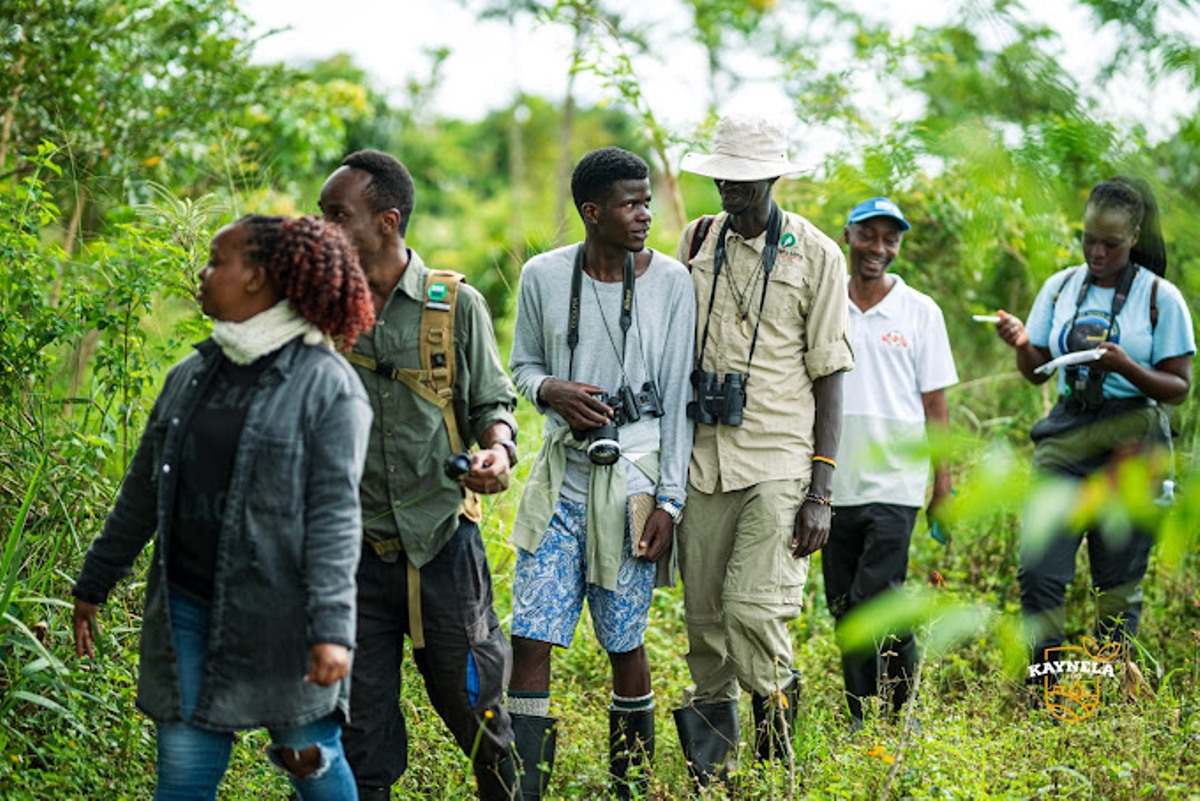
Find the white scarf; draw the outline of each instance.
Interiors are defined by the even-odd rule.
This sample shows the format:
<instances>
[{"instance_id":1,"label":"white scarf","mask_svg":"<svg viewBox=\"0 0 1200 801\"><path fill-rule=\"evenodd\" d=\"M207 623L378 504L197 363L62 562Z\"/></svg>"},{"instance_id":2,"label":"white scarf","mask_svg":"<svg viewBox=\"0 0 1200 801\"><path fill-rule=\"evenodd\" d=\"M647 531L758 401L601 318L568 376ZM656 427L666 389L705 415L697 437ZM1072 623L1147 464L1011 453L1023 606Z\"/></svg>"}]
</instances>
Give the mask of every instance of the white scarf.
<instances>
[{"instance_id":1,"label":"white scarf","mask_svg":"<svg viewBox=\"0 0 1200 801\"><path fill-rule=\"evenodd\" d=\"M286 299L268 309L242 322L214 321L212 338L231 361L239 365L247 365L261 357L277 350L298 336L303 336L305 344L312 345L324 344L332 349L332 340L316 327L298 314Z\"/></svg>"}]
</instances>

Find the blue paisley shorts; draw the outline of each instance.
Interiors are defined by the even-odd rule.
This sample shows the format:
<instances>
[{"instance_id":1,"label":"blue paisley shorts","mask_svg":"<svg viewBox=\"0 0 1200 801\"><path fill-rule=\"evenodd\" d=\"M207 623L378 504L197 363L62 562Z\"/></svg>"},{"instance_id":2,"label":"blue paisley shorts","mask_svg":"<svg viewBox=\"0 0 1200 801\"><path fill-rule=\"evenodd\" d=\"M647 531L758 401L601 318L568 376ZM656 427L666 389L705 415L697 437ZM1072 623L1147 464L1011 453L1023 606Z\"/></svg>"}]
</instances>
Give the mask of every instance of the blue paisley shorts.
<instances>
[{"instance_id":1,"label":"blue paisley shorts","mask_svg":"<svg viewBox=\"0 0 1200 801\"><path fill-rule=\"evenodd\" d=\"M518 548L513 589L512 635L569 648L573 639L586 596L596 638L605 652L622 654L643 645L652 593L656 580L656 565L632 556L628 518L625 529L624 558L618 572L617 589L610 591L586 582L586 504L560 497L545 535L534 554Z\"/></svg>"}]
</instances>

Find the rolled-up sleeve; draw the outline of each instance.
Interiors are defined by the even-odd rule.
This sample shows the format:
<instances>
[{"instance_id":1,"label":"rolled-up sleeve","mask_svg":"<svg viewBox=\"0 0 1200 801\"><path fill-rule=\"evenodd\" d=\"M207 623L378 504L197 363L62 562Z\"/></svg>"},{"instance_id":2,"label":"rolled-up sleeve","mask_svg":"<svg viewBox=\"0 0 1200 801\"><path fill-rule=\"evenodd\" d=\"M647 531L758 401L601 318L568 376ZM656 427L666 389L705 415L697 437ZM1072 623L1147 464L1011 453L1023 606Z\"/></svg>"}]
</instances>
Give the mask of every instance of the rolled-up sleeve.
<instances>
[{"instance_id":1,"label":"rolled-up sleeve","mask_svg":"<svg viewBox=\"0 0 1200 801\"><path fill-rule=\"evenodd\" d=\"M814 380L834 373L854 369L854 358L848 335L848 319L845 278L846 268L841 251L824 249L814 258L813 293L806 328L806 351L804 357L805 368L810 378Z\"/></svg>"},{"instance_id":2,"label":"rolled-up sleeve","mask_svg":"<svg viewBox=\"0 0 1200 801\"><path fill-rule=\"evenodd\" d=\"M456 320L457 333L466 358L465 371L460 367L459 380L466 378L467 401L472 439L477 443L485 431L498 422L506 423L511 429L515 438L518 429L514 414L517 398L512 383L504 369L499 353L491 318L485 301L477 291L467 285L459 289L459 313Z\"/></svg>"}]
</instances>

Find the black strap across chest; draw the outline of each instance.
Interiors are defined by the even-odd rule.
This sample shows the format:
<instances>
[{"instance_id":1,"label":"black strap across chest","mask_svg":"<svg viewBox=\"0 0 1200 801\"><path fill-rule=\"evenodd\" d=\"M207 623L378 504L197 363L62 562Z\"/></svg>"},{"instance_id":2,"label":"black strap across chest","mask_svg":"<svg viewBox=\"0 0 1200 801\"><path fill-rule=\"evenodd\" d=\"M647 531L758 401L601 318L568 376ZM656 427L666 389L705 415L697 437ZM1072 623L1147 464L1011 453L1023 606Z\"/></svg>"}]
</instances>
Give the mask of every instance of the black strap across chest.
<instances>
[{"instance_id":1,"label":"black strap across chest","mask_svg":"<svg viewBox=\"0 0 1200 801\"><path fill-rule=\"evenodd\" d=\"M747 361L747 381L755 350L770 277L778 254L782 225L782 212L773 200L768 218L762 261L764 275L762 291ZM696 370L703 370L703 357L707 343L717 284L726 254L726 238L731 226L732 216L727 216L719 232L714 256L713 277L701 346L696 358Z\"/></svg>"},{"instance_id":2,"label":"black strap across chest","mask_svg":"<svg viewBox=\"0 0 1200 801\"><path fill-rule=\"evenodd\" d=\"M585 245L581 243L576 252L573 266L567 340L569 351L569 371L568 380L573 381L573 367L575 350L579 341L583 268ZM628 332L631 325L635 282L633 253L627 252L623 272L621 308L619 322L622 334L622 344L621 357L623 361Z\"/></svg>"},{"instance_id":3,"label":"black strap across chest","mask_svg":"<svg viewBox=\"0 0 1200 801\"><path fill-rule=\"evenodd\" d=\"M1109 341L1116 319L1126 302L1139 266L1129 261L1122 269L1117 282L1112 300L1110 315L1110 321L1105 333L1105 342ZM1067 329L1068 333L1073 329L1077 321L1088 292L1095 280L1085 266L1085 275L1076 299L1075 308L1071 323Z\"/></svg>"}]
</instances>

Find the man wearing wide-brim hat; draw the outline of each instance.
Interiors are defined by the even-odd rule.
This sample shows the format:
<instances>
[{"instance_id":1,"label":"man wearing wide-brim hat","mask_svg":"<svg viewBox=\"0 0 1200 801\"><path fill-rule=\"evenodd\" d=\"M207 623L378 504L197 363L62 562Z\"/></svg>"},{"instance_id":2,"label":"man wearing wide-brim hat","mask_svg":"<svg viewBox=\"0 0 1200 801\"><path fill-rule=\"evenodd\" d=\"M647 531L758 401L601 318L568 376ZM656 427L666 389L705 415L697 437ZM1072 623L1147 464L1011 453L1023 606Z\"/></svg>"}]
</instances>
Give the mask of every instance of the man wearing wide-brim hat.
<instances>
[{"instance_id":1,"label":"man wearing wide-brim hat","mask_svg":"<svg viewBox=\"0 0 1200 801\"><path fill-rule=\"evenodd\" d=\"M696 399L688 411L697 424L689 475L689 503L677 533L689 640L688 662L693 682L675 716L689 768L700 786L725 777L731 749L738 742L737 701L743 688L751 692L756 725L755 752L759 759L789 758L798 687L787 623L800 614L810 554L823 546L829 534L831 488L841 425L841 374L855 364L848 339L844 260L839 247L802 217L780 210L771 195L776 179L804 171L786 156L786 130L780 122L758 116L728 116L719 121L712 153L685 155L680 169L715 179L723 212L691 222L681 236L677 257L691 268L697 298Z\"/></svg>"}]
</instances>

